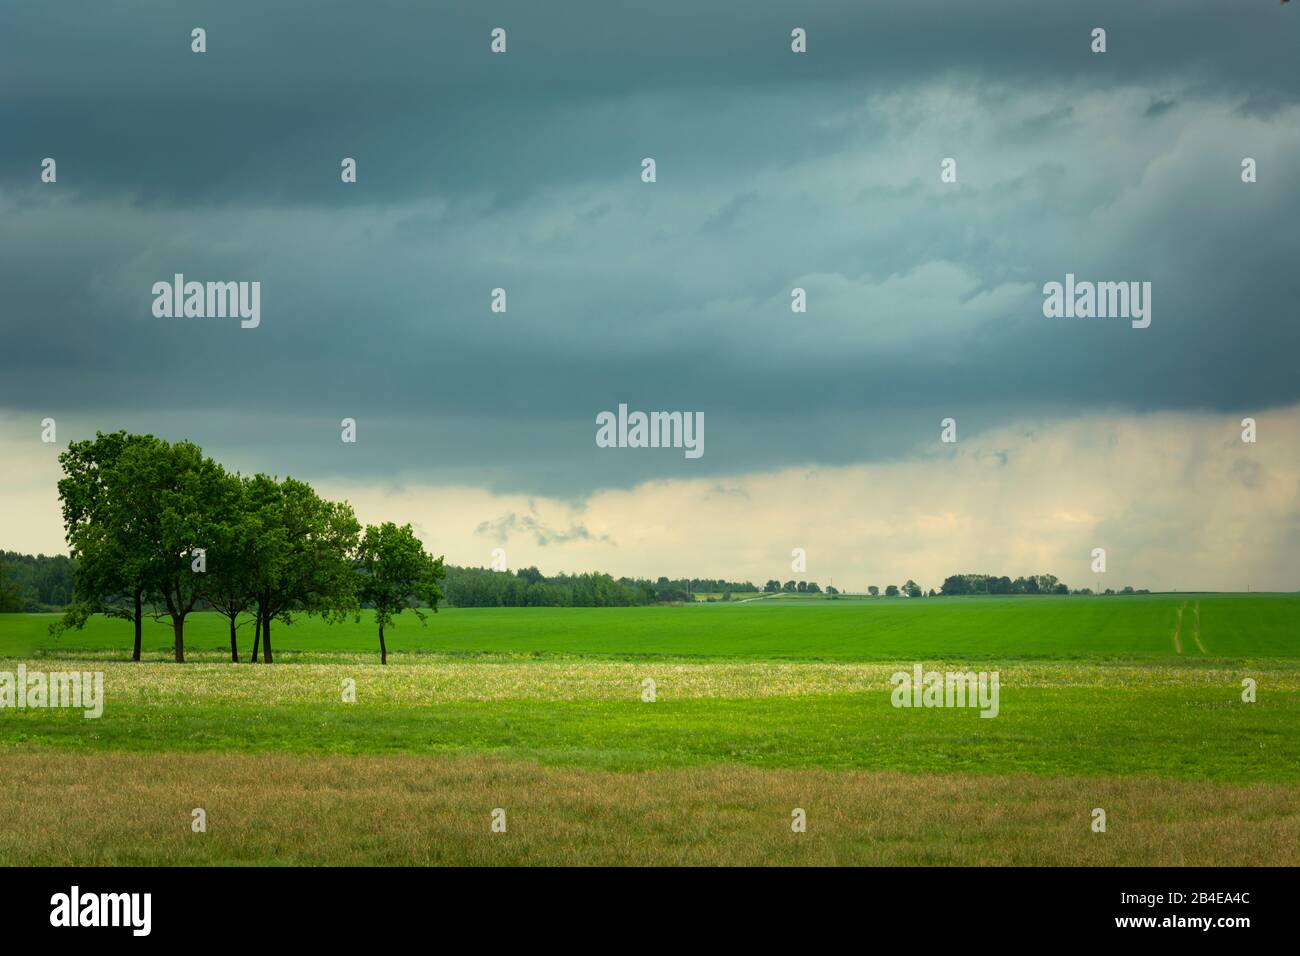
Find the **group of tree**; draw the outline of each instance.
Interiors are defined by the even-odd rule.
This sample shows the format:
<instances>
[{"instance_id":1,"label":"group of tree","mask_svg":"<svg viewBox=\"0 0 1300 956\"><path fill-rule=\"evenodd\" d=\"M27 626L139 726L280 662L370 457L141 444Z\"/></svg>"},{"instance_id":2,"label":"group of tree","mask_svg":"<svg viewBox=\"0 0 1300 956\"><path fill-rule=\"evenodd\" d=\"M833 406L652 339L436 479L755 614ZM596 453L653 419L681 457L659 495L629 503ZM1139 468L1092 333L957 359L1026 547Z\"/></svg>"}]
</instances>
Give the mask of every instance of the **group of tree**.
<instances>
[{"instance_id":1,"label":"group of tree","mask_svg":"<svg viewBox=\"0 0 1300 956\"><path fill-rule=\"evenodd\" d=\"M783 583L777 580L773 579L767 581L763 589L764 593L777 593L781 592L794 593L823 593L821 588L815 581L789 580Z\"/></svg>"},{"instance_id":2,"label":"group of tree","mask_svg":"<svg viewBox=\"0 0 1300 956\"><path fill-rule=\"evenodd\" d=\"M600 572L546 576L535 567L527 567L511 572L490 570L486 568L448 566L444 589L447 604L458 608L494 606L501 607L614 607L693 602L697 595L722 595L722 600L730 600L731 593L756 593L759 589L750 582L730 582L723 579L685 578L677 579L661 576L655 581L645 578L614 577Z\"/></svg>"},{"instance_id":3,"label":"group of tree","mask_svg":"<svg viewBox=\"0 0 1300 956\"><path fill-rule=\"evenodd\" d=\"M639 605L653 603L656 598L648 584L643 586L617 581L608 574L597 573L545 576L535 567L523 568L513 572L471 567L448 567L444 588L448 604L461 608L475 607L611 607Z\"/></svg>"},{"instance_id":4,"label":"group of tree","mask_svg":"<svg viewBox=\"0 0 1300 956\"><path fill-rule=\"evenodd\" d=\"M940 590L944 596L982 594L995 595L1046 594L1068 594L1071 590L1053 574L1043 574L1017 577L1013 580L1007 576L1000 576L985 574L957 574L946 577Z\"/></svg>"},{"instance_id":5,"label":"group of tree","mask_svg":"<svg viewBox=\"0 0 1300 956\"><path fill-rule=\"evenodd\" d=\"M374 610L383 662L387 662L383 629L405 608L438 608L443 559L430 557L408 525L383 524L362 529L350 505L321 498L305 481L229 472L189 441L170 443L153 436L118 432L71 444L59 457L64 475L58 484L68 545L76 565L72 603L51 630L82 626L93 613L134 622L134 660L140 660L142 621L146 614L173 624L175 661L184 661L184 628L187 617L197 609L214 609L228 618L232 661L239 662L237 632L241 622L255 625L252 660L273 661L272 622L291 623L295 614L319 615L330 621L359 616L362 605Z\"/></svg>"},{"instance_id":6,"label":"group of tree","mask_svg":"<svg viewBox=\"0 0 1300 956\"><path fill-rule=\"evenodd\" d=\"M886 586L883 593L885 597L890 598L902 595L912 598L926 596L926 592L913 580L909 578L902 586L890 584ZM881 597L881 590L879 586L869 585L866 592L873 598ZM936 593L932 590L928 593L932 596Z\"/></svg>"},{"instance_id":7,"label":"group of tree","mask_svg":"<svg viewBox=\"0 0 1300 956\"><path fill-rule=\"evenodd\" d=\"M10 613L24 610L24 600L17 581L11 579L10 574L2 556L0 559L0 613Z\"/></svg>"},{"instance_id":8,"label":"group of tree","mask_svg":"<svg viewBox=\"0 0 1300 956\"><path fill-rule=\"evenodd\" d=\"M71 602L75 565L67 555L31 555L3 550L0 554L0 612L20 611L43 612L61 609Z\"/></svg>"},{"instance_id":9,"label":"group of tree","mask_svg":"<svg viewBox=\"0 0 1300 956\"><path fill-rule=\"evenodd\" d=\"M724 579L704 578L670 578L666 576L660 576L653 583L646 579L619 579L624 585L635 588L648 589L653 595L652 600L662 603L689 602L695 601L697 595L709 595L708 600L719 600L713 595L722 595L722 600L729 601L733 593L758 593L758 587L749 581L736 582Z\"/></svg>"}]
</instances>

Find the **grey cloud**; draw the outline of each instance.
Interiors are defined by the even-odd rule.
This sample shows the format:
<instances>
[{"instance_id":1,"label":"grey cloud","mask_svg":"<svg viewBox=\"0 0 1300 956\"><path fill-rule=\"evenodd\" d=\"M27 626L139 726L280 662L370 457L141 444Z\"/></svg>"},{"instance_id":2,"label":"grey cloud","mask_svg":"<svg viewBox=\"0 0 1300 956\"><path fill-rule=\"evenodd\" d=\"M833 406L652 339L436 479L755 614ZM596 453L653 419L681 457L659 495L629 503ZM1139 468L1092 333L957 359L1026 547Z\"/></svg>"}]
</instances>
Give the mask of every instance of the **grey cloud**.
<instances>
[{"instance_id":1,"label":"grey cloud","mask_svg":"<svg viewBox=\"0 0 1300 956\"><path fill-rule=\"evenodd\" d=\"M1163 115L1174 109L1178 104L1177 100L1172 97L1160 96L1154 96L1145 110L1144 115L1149 118L1155 118Z\"/></svg>"},{"instance_id":2,"label":"grey cloud","mask_svg":"<svg viewBox=\"0 0 1300 956\"><path fill-rule=\"evenodd\" d=\"M597 488L816 463L837 464L915 454L953 414L965 436L1026 411L1263 409L1300 400L1292 358L1300 348L1291 236L1300 208L1289 172L1300 160L1292 54L1274 4L1251 5L1224 19L1217 3L1104 3L1089 13L1110 29L1110 54L1087 54L1087 24L1067 4L844 2L807 11L811 53L801 60L787 51L792 12L782 4L667 5L651 18L602 4L413 10L410 5L331 3L259 9L83 6L74 17L40 4L10 10L23 55L2 58L17 95L0 102L0 336L0 408L35 414L52 408L75 429L129 427L195 439L240 468L327 476L455 482L574 498ZM1153 280L1156 318L1144 333L1120 323L1043 320L1039 288L1069 271L1087 278ZM197 279L257 279L263 283L263 326L252 332L208 320L156 320L149 315L150 284L178 272ZM596 449L594 415L618 406L705 412L706 456ZM486 32L500 21L510 28L511 53L490 58ZM208 26L211 53L190 55L185 37L196 22ZM791 314L788 292L799 281L810 290L809 314ZM35 183L40 157L59 158L59 184ZM1241 155L1260 158L1260 183L1239 183ZM938 158L958 158L958 185L938 184ZM338 160L358 157L359 184L338 183ZM357 446L338 443L338 420L358 419ZM488 312L489 290L508 288L508 315ZM640 184L639 160L655 155L661 181ZM1178 102L1154 123L1143 119L1154 103Z\"/></svg>"},{"instance_id":3,"label":"grey cloud","mask_svg":"<svg viewBox=\"0 0 1300 956\"><path fill-rule=\"evenodd\" d=\"M580 541L597 541L614 544L608 535L593 535L582 523L573 523L565 530L557 529L548 525L533 514L521 515L511 512L494 519L480 523L474 533L486 537L501 545L507 544L511 536L517 534L531 535L538 547Z\"/></svg>"}]
</instances>

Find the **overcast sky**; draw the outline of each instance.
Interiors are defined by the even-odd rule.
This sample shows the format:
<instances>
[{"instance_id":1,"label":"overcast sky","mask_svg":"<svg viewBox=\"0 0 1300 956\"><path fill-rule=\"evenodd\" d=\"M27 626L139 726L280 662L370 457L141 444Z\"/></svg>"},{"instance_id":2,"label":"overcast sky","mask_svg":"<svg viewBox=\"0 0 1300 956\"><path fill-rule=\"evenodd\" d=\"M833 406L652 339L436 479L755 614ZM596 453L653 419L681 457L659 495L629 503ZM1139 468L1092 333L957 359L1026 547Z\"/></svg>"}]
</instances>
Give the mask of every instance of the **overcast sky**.
<instances>
[{"instance_id":1,"label":"overcast sky","mask_svg":"<svg viewBox=\"0 0 1300 956\"><path fill-rule=\"evenodd\" d=\"M0 548L62 550L52 446L40 444L40 419L56 418L59 443L117 427L194 440L233 469L297 475L352 501L363 520L417 520L431 548L456 563L486 564L491 547L546 569L788 578L791 548L809 550L809 577L857 589L962 571L1049 572L1085 586L1091 547L1108 546L1119 587L1300 587L1300 282L1296 238L1300 198L1299 9L1267 0L1062 4L987 2L632 2L29 4L0 3ZM596 448L595 415L618 407L703 412L706 451ZM177 273L202 281L260 281L261 322L153 317L151 287ZM1152 321L1044 318L1042 285L1065 278L1152 283ZM1260 420L1258 444L1239 441L1243 416ZM940 419L956 419L958 443L940 444ZM358 420L357 444L339 441L341 418ZM357 159L358 183L339 181L343 156ZM489 311L492 288L507 289L508 313ZM492 28L507 29L507 53L489 52ZM208 53L190 52L192 28L206 28ZM790 52L792 28L806 28L808 53ZM1090 52L1092 28L1107 29L1107 53ZM808 312L791 313L793 287L807 289ZM57 160L57 183L39 182L44 157ZM939 181L943 158L957 160L957 183ZM1258 182L1242 183L1242 158L1257 160ZM657 183L641 182L642 158L656 159Z\"/></svg>"}]
</instances>

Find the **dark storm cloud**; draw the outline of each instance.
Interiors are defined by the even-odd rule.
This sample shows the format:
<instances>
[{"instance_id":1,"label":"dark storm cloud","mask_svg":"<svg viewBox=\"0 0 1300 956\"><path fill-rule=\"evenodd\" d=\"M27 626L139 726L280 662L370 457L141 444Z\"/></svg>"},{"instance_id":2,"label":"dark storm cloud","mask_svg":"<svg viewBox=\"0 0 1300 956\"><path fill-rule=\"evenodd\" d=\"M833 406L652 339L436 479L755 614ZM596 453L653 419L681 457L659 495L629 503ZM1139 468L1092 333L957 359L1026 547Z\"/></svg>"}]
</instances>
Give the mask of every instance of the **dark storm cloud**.
<instances>
[{"instance_id":1,"label":"dark storm cloud","mask_svg":"<svg viewBox=\"0 0 1300 956\"><path fill-rule=\"evenodd\" d=\"M1026 412L1260 407L1297 401L1293 228L1298 213L1294 11L1268 4L1204 3L822 3L798 12L782 4L310 4L7 5L0 116L1 408L57 411L81 429L129 427L192 437L241 467L320 474L410 475L566 496L650 478L902 455L954 414L965 434ZM1065 276L1153 281L1156 318L1145 332L1101 320L1073 324L1042 319L1040 286ZM695 462L667 453L604 454L594 446L595 415L625 402L633 409L704 410L706 455ZM261 281L263 325L152 318L149 287L179 271L192 279ZM944 191L936 181L940 157L958 156L962 185ZM59 159L58 185L35 184L43 156ZM1240 184L1239 161L1259 156L1260 183ZM359 420L356 448L338 443L340 418ZM510 53L489 55L488 32L508 28ZM789 29L807 27L810 53L789 53ZM358 158L359 184L339 183L341 157ZM488 291L507 287L508 315L488 312ZM809 289L809 314L790 313L789 289ZM1091 27L1107 27L1109 53L1088 52ZM639 183L640 157L657 158L659 182ZM208 54L189 52L191 27L208 29Z\"/></svg>"},{"instance_id":2,"label":"dark storm cloud","mask_svg":"<svg viewBox=\"0 0 1300 956\"><path fill-rule=\"evenodd\" d=\"M1221 0L1063 4L830 0L799 11L779 3L643 3L573 0L557 5L515 0L490 5L341 0L270 4L139 2L124 7L88 1L56 4L11 4L1 152L6 185L27 184L32 147L63 156L69 188L119 191L143 201L183 203L316 201L332 206L478 189L520 196L554 183L610 177L639 137L656 143L672 137L678 117L628 112L627 102L649 95L679 95L707 112L713 92L746 89L758 104L775 89L804 91L812 108L826 83L877 93L940 77L993 79L1010 84L1062 83L1093 89L1116 83L1150 84L1169 76L1253 101L1274 96L1294 104L1295 18L1261 3L1236 3L1229 14ZM340 195L332 181L339 155L355 155L364 164L367 190ZM758 126L737 140L789 155L798 151L801 136L771 136ZM773 113L767 123L788 134L816 126L816 110ZM787 47L794 24L809 30L810 54L795 59ZM489 31L507 27L511 46L504 58L488 54ZM1100 25L1109 30L1108 54L1096 57L1088 49L1089 30ZM194 26L208 30L209 51L198 57L188 47ZM700 164L722 159L712 148L698 155Z\"/></svg>"}]
</instances>

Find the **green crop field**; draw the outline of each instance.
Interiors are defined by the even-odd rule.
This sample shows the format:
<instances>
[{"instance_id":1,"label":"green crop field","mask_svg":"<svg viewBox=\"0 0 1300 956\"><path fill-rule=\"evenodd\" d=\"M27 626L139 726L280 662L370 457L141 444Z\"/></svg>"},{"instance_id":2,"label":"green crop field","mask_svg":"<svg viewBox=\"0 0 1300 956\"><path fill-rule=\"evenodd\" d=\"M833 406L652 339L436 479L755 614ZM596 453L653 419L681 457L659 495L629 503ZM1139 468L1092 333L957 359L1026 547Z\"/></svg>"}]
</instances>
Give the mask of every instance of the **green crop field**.
<instances>
[{"instance_id":1,"label":"green crop field","mask_svg":"<svg viewBox=\"0 0 1300 956\"><path fill-rule=\"evenodd\" d=\"M388 631L390 646L396 650L466 654L496 653L614 658L672 657L693 659L847 661L950 659L976 660L1081 659L1147 660L1210 657L1221 659L1300 656L1300 595L1137 595L1108 597L1070 597L842 600L779 598L746 603L620 608L527 608L443 609L422 628L413 618ZM86 629L51 638L47 632L53 616L9 615L0 618L0 654L15 655L109 651L125 656L130 644L130 625L98 617ZM334 625L303 617L290 626L276 625L272 636L277 652L378 652L375 630L365 622ZM229 647L227 621L214 614L195 614L186 625L187 649L220 651ZM145 647L152 656L171 659L171 623L148 623ZM1180 607L1189 609L1178 652L1173 639ZM1191 610L1199 604L1203 650L1194 642ZM245 627L241 642L250 646L252 634Z\"/></svg>"},{"instance_id":2,"label":"green crop field","mask_svg":"<svg viewBox=\"0 0 1300 956\"><path fill-rule=\"evenodd\" d=\"M104 712L97 720L68 708L0 708L0 766L11 783L0 795L0 863L755 863L1300 863L1300 596L1163 594L1158 595L889 600L774 599L668 607L596 609L443 609L423 627L407 615L388 634L390 664L379 667L376 634L367 620L330 625L308 617L274 628L276 664L230 664L226 619L198 613L186 625L187 664L172 663L170 625L148 623L142 663L129 661L131 628L121 621L93 619L85 630L49 636L50 615L0 615L0 671L102 671ZM992 720L971 709L893 707L891 675L918 665L927 670L998 672L1001 704ZM507 833L491 833L488 817L499 806L509 814ZM192 809L207 812L207 833L190 831ZM807 832L790 831L795 807L807 813ZM1090 828L1097 807L1107 811L1106 833ZM1243 701L1243 681L1254 682L1257 700ZM240 629L241 652L248 655L251 632Z\"/></svg>"}]
</instances>

